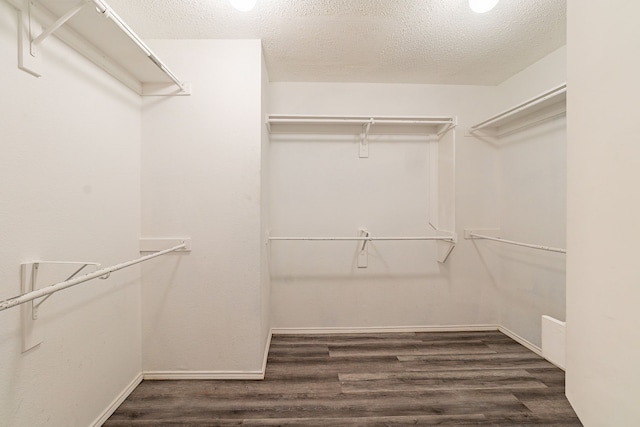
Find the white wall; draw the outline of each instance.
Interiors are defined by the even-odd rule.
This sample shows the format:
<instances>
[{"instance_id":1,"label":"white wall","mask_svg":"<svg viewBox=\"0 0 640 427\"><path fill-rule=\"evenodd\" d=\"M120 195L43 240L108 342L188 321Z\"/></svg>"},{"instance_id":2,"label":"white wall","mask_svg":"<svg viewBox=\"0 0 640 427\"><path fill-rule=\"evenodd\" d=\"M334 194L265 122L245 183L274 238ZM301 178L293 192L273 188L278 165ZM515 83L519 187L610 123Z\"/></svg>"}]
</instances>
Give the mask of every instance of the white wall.
<instances>
[{"instance_id":1,"label":"white wall","mask_svg":"<svg viewBox=\"0 0 640 427\"><path fill-rule=\"evenodd\" d=\"M520 72L503 82L499 85L497 94L499 110L504 110L523 101L534 97L554 87L566 82L566 67L567 47L564 46L549 54Z\"/></svg>"},{"instance_id":2,"label":"white wall","mask_svg":"<svg viewBox=\"0 0 640 427\"><path fill-rule=\"evenodd\" d=\"M52 37L43 44L43 77L38 79L17 68L16 11L4 2L0 2L0 142L2 153L0 161L0 300L20 294L20 263L36 260L100 262L105 267L139 256L140 210L140 101L138 96ZM8 426L89 426L139 374L141 369L140 268L135 266L112 274L108 281L96 280L57 293L42 305L39 327L45 328L44 343L26 353L21 353L21 333L20 308L16 307L0 313L0 424Z\"/></svg>"},{"instance_id":3,"label":"white wall","mask_svg":"<svg viewBox=\"0 0 640 427\"><path fill-rule=\"evenodd\" d=\"M640 238L640 194L638 190L640 146L637 135L640 92L640 34L637 23L640 3L619 0L603 3L571 0L568 9L568 81L569 89L568 130L567 335L567 396L585 426L640 426L640 343L638 332L640 325L640 275L637 243Z\"/></svg>"},{"instance_id":4,"label":"white wall","mask_svg":"<svg viewBox=\"0 0 640 427\"><path fill-rule=\"evenodd\" d=\"M261 45L259 40L218 41L214 40L157 40L149 43L167 63L174 64L175 72L193 84L193 94L188 97L146 99L143 106L142 207L143 214L142 229L145 237L192 237L193 252L177 257L173 262L161 261L144 265L143 302L143 369L148 372L171 375L198 372L204 375L221 375L261 371L264 354L268 317L263 315L264 293L268 291L268 283L263 283L264 267L261 263L263 217L261 186L261 158L263 131L262 103L263 77Z\"/></svg>"},{"instance_id":5,"label":"white wall","mask_svg":"<svg viewBox=\"0 0 640 427\"><path fill-rule=\"evenodd\" d=\"M269 134L266 126L261 126L261 188L260 192L261 200L261 276L262 322L262 329L263 343L265 347L271 330L271 309L270 305L271 289L271 278L269 258L269 249L268 242L270 219L269 176L269 153L270 143ZM264 120L268 114L269 102L269 77L264 55L261 55L261 112L260 119Z\"/></svg>"},{"instance_id":6,"label":"white wall","mask_svg":"<svg viewBox=\"0 0 640 427\"><path fill-rule=\"evenodd\" d=\"M483 263L470 244L461 243L446 265L437 264L434 242L378 242L371 245L368 269L357 269L355 262L355 244L339 242L271 242L273 323L275 327L377 327L490 324L497 323L494 285ZM378 235L403 235L428 234L428 191L427 144L395 137L393 142L384 142L378 136L372 141L369 159L358 159L355 137L325 137L303 141L273 135L271 146L271 222L273 235L355 235L359 225ZM494 87L358 84L271 83L270 114L459 116L461 128L480 118L487 104L492 106ZM495 200L495 175L483 172L495 169L494 148L462 141L457 148L457 213L458 233L465 222L496 223L498 214L487 207Z\"/></svg>"},{"instance_id":7,"label":"white wall","mask_svg":"<svg viewBox=\"0 0 640 427\"><path fill-rule=\"evenodd\" d=\"M499 227L503 238L530 243L562 248L566 248L566 118L562 116L510 134L495 142L500 164L500 203L496 206L500 212ZM477 245L484 250L490 250L499 255L501 267L499 284L500 304L500 321L502 325L537 346L541 345L541 315L548 315L565 321L565 274L566 256L562 254L487 242L482 242ZM511 107L566 82L566 50L564 46L506 81L497 88L501 111ZM524 123L517 123L511 126L519 126Z\"/></svg>"}]
</instances>

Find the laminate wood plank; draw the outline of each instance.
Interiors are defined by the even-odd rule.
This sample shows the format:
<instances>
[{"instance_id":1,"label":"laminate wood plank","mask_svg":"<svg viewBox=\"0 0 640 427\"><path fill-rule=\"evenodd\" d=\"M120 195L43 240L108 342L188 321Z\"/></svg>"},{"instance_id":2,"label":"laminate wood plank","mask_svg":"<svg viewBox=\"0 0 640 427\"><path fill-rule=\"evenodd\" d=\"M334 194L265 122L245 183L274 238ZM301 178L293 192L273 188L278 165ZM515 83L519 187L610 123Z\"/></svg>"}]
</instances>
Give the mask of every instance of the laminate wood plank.
<instances>
[{"instance_id":1,"label":"laminate wood plank","mask_svg":"<svg viewBox=\"0 0 640 427\"><path fill-rule=\"evenodd\" d=\"M513 353L517 352L528 353L531 351L519 343L513 341L509 342L508 340L503 342L499 341L495 341L491 342L485 341L486 345L489 349L493 350L498 353Z\"/></svg>"},{"instance_id":2,"label":"laminate wood plank","mask_svg":"<svg viewBox=\"0 0 640 427\"><path fill-rule=\"evenodd\" d=\"M466 354L495 354L496 350L489 348L489 346L480 341L475 341L467 343L461 342L457 342L448 343L439 341L435 343L430 343L403 345L389 347L365 345L361 346L329 346L330 357L357 357L380 356L392 356L427 355L450 354L458 354L462 352Z\"/></svg>"},{"instance_id":3,"label":"laminate wood plank","mask_svg":"<svg viewBox=\"0 0 640 427\"><path fill-rule=\"evenodd\" d=\"M386 371L387 372L403 372L407 370L408 365L400 361L394 356L384 356L382 357L356 358L343 358L339 357L323 358L297 358L287 357L269 358L265 375L267 379L274 378L296 378L303 376L308 378L312 377L321 378L329 376L336 375L341 372L361 373Z\"/></svg>"},{"instance_id":4,"label":"laminate wood plank","mask_svg":"<svg viewBox=\"0 0 640 427\"><path fill-rule=\"evenodd\" d=\"M242 424L247 427L254 426L292 426L329 427L342 426L346 427L353 426L386 427L415 425L424 426L476 426L480 423L486 422L486 417L482 414L473 414L469 415L450 415L446 416L438 415L409 416L387 417L360 417L338 418L310 418L261 420L247 420Z\"/></svg>"},{"instance_id":5,"label":"laminate wood plank","mask_svg":"<svg viewBox=\"0 0 640 427\"><path fill-rule=\"evenodd\" d=\"M191 419L195 416L199 416L203 419L227 419L233 417L247 419L263 419L291 417L298 418L347 418L351 417L364 418L390 416L455 415L465 415L482 413L529 412L527 408L512 395L505 393L485 394L461 393L405 393L392 396L381 394L373 394L362 396L345 396L337 395L318 398L311 396L281 396L277 398L249 399L243 401L224 399L213 401L209 399L192 397L180 408L178 399L161 399L152 413L144 403L132 403L126 406L127 413L143 418L155 417L160 420L174 418L178 415ZM111 417L115 420L123 419L122 415ZM470 400L476 403L470 405Z\"/></svg>"},{"instance_id":6,"label":"laminate wood plank","mask_svg":"<svg viewBox=\"0 0 640 427\"><path fill-rule=\"evenodd\" d=\"M318 345L271 345L269 353L269 357L276 357L279 355L286 355L290 357L329 357L329 350L328 346Z\"/></svg>"},{"instance_id":7,"label":"laminate wood plank","mask_svg":"<svg viewBox=\"0 0 640 427\"><path fill-rule=\"evenodd\" d=\"M546 388L544 384L523 370L507 369L493 369L495 370L449 371L399 373L349 374L339 374L343 393L351 393L375 391L395 392L404 391L455 390L510 389L508 390L519 389Z\"/></svg>"},{"instance_id":8,"label":"laminate wood plank","mask_svg":"<svg viewBox=\"0 0 640 427\"><path fill-rule=\"evenodd\" d=\"M461 355L457 354L440 355L420 356L398 356L398 360L402 363L406 371L417 371L454 370L503 369L507 366L514 369L551 368L554 366L544 359L532 353L516 353L465 354Z\"/></svg>"},{"instance_id":9,"label":"laminate wood plank","mask_svg":"<svg viewBox=\"0 0 640 427\"><path fill-rule=\"evenodd\" d=\"M551 365L547 367L531 368L527 368L527 371L549 387L564 387L565 383L565 376L563 371Z\"/></svg>"}]
</instances>

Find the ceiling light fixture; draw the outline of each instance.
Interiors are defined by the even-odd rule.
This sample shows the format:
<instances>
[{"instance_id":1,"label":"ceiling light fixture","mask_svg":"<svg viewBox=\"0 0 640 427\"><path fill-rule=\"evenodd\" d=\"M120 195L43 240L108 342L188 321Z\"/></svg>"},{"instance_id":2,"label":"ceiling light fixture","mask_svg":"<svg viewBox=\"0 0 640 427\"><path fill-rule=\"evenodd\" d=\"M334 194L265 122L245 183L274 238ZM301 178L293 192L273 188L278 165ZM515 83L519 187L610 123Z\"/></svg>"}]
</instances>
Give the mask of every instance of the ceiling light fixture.
<instances>
[{"instance_id":1,"label":"ceiling light fixture","mask_svg":"<svg viewBox=\"0 0 640 427\"><path fill-rule=\"evenodd\" d=\"M244 12L249 11L253 9L255 5L257 0L229 0L232 6L238 10Z\"/></svg>"},{"instance_id":2,"label":"ceiling light fixture","mask_svg":"<svg viewBox=\"0 0 640 427\"><path fill-rule=\"evenodd\" d=\"M489 11L494 8L497 4L499 0L469 0L469 5L472 10L477 13L484 13Z\"/></svg>"}]
</instances>

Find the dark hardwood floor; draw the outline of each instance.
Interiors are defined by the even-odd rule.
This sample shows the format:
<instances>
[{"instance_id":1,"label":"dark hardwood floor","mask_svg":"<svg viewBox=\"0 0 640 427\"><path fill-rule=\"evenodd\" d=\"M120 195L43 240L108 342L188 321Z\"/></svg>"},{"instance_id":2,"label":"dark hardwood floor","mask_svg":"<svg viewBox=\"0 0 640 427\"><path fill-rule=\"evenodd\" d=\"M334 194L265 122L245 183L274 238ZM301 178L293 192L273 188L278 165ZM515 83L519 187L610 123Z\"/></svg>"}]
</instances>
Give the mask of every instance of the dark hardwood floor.
<instances>
[{"instance_id":1,"label":"dark hardwood floor","mask_svg":"<svg viewBox=\"0 0 640 427\"><path fill-rule=\"evenodd\" d=\"M441 333L346 334L328 335L275 335L271 343L265 381L144 381L106 422L104 426L364 426L440 425L459 426L483 425L502 426L582 426L564 395L564 372L522 346L500 332L445 332Z\"/></svg>"}]
</instances>

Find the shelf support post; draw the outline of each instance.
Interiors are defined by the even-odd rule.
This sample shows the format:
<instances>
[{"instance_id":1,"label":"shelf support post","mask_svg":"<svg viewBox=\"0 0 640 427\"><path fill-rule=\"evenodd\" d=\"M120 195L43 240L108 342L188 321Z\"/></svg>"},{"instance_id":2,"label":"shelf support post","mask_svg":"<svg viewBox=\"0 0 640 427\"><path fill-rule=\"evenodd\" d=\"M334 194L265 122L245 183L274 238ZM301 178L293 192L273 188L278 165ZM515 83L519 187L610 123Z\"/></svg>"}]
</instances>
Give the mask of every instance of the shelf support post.
<instances>
[{"instance_id":1,"label":"shelf support post","mask_svg":"<svg viewBox=\"0 0 640 427\"><path fill-rule=\"evenodd\" d=\"M89 0L83 0L73 7L62 16L53 23L47 28L41 32L38 36L32 39L30 45L30 51L32 56L36 56L37 52L36 51L37 46L66 23L68 21L85 7ZM29 12L29 19L31 22L31 15Z\"/></svg>"},{"instance_id":2,"label":"shelf support post","mask_svg":"<svg viewBox=\"0 0 640 427\"><path fill-rule=\"evenodd\" d=\"M361 135L359 151L359 158L369 158L369 151L368 138L371 125L374 124L375 121L372 117L367 123L363 124L363 131Z\"/></svg>"},{"instance_id":3,"label":"shelf support post","mask_svg":"<svg viewBox=\"0 0 640 427\"><path fill-rule=\"evenodd\" d=\"M364 238L361 246L359 245L358 257L358 261L357 268L368 268L368 255L367 246L369 241L367 238L371 235L366 229L362 228L359 231L359 237Z\"/></svg>"}]
</instances>

